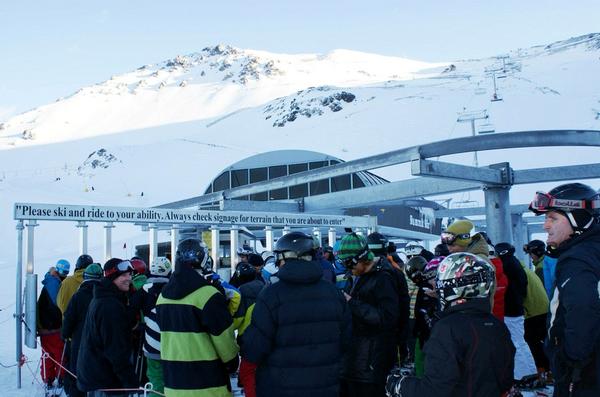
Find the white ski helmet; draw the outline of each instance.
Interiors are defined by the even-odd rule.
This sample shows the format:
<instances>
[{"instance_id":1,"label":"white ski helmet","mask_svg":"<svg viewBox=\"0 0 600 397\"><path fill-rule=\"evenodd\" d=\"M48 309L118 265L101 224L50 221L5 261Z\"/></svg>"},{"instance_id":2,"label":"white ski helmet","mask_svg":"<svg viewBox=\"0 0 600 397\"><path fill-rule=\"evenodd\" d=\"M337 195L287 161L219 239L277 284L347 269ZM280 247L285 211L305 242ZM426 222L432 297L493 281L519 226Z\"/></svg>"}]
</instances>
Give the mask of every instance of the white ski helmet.
<instances>
[{"instance_id":1,"label":"white ski helmet","mask_svg":"<svg viewBox=\"0 0 600 397\"><path fill-rule=\"evenodd\" d=\"M172 265L168 258L160 256L153 259L153 260L150 266L150 274L156 276L161 276L165 277L169 276L172 270Z\"/></svg>"}]
</instances>

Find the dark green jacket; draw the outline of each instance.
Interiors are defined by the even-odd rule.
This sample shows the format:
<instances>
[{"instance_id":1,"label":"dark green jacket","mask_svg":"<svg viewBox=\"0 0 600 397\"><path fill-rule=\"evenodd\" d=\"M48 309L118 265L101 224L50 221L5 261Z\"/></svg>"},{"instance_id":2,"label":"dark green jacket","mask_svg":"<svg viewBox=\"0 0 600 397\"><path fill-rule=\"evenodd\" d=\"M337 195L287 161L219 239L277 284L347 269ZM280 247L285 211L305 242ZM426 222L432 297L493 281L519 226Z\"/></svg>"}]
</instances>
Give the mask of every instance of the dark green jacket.
<instances>
[{"instance_id":1,"label":"dark green jacket","mask_svg":"<svg viewBox=\"0 0 600 397\"><path fill-rule=\"evenodd\" d=\"M182 265L177 267L170 280L164 287L157 301L157 319L161 332L161 358L164 370L165 392L167 396L201 396L219 397L231 396L229 381L229 373L233 367L237 367L237 353L239 349L234 336L232 319L224 296L192 268Z\"/></svg>"}]
</instances>

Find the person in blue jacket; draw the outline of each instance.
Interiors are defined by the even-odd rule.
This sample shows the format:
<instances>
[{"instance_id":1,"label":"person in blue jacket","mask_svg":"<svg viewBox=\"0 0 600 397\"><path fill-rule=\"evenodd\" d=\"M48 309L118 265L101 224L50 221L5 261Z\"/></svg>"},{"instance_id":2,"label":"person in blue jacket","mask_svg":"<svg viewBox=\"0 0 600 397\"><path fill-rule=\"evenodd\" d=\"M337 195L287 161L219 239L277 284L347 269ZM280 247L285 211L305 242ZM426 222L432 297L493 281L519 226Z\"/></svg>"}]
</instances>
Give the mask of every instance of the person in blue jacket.
<instances>
[{"instance_id":1,"label":"person in blue jacket","mask_svg":"<svg viewBox=\"0 0 600 397\"><path fill-rule=\"evenodd\" d=\"M597 221L600 210L600 195L589 186L579 183L569 183L555 188L546 193L538 192L530 205L530 210L538 215L545 214L544 230L548 233L547 242L548 248L558 259L556 267L556 283L551 305L551 318L548 334L547 351L555 381L554 397L585 397L600 396L600 298L599 294L600 278L600 226Z\"/></svg>"}]
</instances>

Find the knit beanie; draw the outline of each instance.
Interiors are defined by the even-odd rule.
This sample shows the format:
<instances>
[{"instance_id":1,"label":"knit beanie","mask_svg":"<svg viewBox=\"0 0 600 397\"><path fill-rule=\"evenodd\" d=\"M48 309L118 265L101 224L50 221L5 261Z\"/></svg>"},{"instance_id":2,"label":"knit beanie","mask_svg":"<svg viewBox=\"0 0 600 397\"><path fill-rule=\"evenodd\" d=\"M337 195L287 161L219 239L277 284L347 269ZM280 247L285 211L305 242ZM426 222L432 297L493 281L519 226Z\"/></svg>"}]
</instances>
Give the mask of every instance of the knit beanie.
<instances>
[{"instance_id":1,"label":"knit beanie","mask_svg":"<svg viewBox=\"0 0 600 397\"><path fill-rule=\"evenodd\" d=\"M369 252L367 241L365 237L361 235L355 233L351 233L343 237L340 243L340 246L337 253L338 258L343 262L349 259L356 258L362 254L365 255L359 259L374 260L374 255L370 250Z\"/></svg>"},{"instance_id":2,"label":"knit beanie","mask_svg":"<svg viewBox=\"0 0 600 397\"><path fill-rule=\"evenodd\" d=\"M472 241L470 236L471 230L475 227L471 221L462 219L463 220L458 220L449 225L445 232L458 236L453 244L458 245L464 247L468 246ZM465 237L468 235L470 237Z\"/></svg>"},{"instance_id":3,"label":"knit beanie","mask_svg":"<svg viewBox=\"0 0 600 397\"><path fill-rule=\"evenodd\" d=\"M247 263L255 267L259 267L264 266L264 262L263 258L259 255L254 253L250 253L248 256Z\"/></svg>"},{"instance_id":4,"label":"knit beanie","mask_svg":"<svg viewBox=\"0 0 600 397\"><path fill-rule=\"evenodd\" d=\"M101 278L103 274L103 270L100 264L96 263L92 263L86 267L83 273L83 279L86 280L97 280Z\"/></svg>"}]
</instances>

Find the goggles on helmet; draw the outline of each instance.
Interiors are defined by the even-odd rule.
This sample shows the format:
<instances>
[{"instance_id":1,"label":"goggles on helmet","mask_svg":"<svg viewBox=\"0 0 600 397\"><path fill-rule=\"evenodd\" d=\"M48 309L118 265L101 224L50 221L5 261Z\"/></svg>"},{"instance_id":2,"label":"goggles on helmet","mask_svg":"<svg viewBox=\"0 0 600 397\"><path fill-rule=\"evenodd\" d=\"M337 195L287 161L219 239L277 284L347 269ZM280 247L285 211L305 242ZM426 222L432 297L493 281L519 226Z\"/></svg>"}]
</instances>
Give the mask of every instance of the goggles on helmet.
<instances>
[{"instance_id":1,"label":"goggles on helmet","mask_svg":"<svg viewBox=\"0 0 600 397\"><path fill-rule=\"evenodd\" d=\"M590 210L600 208L600 196L597 195L590 199L585 200L567 199L562 199L554 197L548 193L540 192L536 192L535 196L530 205L530 209L537 214L545 213L554 209L565 210L575 210L579 209Z\"/></svg>"},{"instance_id":2,"label":"goggles on helmet","mask_svg":"<svg viewBox=\"0 0 600 397\"><path fill-rule=\"evenodd\" d=\"M347 258L342 261L343 264L346 268L351 269L355 267L361 260L367 257L368 257L369 251L368 249L364 249L363 251L356 255L352 257Z\"/></svg>"},{"instance_id":3,"label":"goggles on helmet","mask_svg":"<svg viewBox=\"0 0 600 397\"><path fill-rule=\"evenodd\" d=\"M470 234L468 233L456 235L452 233L446 232L442 232L441 235L441 242L444 244L449 245L453 245L456 240L459 239L468 239L470 238Z\"/></svg>"},{"instance_id":4,"label":"goggles on helmet","mask_svg":"<svg viewBox=\"0 0 600 397\"><path fill-rule=\"evenodd\" d=\"M106 277L110 276L110 275L118 272L122 273L129 272L133 272L134 270L133 266L129 260L125 260L117 264L117 266L113 268L105 270L105 275Z\"/></svg>"},{"instance_id":5,"label":"goggles on helmet","mask_svg":"<svg viewBox=\"0 0 600 397\"><path fill-rule=\"evenodd\" d=\"M405 253L408 257L417 256L421 254L424 248L422 246L414 244L408 244L405 248Z\"/></svg>"}]
</instances>

